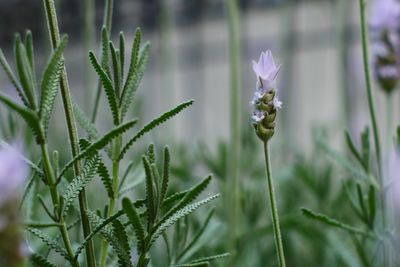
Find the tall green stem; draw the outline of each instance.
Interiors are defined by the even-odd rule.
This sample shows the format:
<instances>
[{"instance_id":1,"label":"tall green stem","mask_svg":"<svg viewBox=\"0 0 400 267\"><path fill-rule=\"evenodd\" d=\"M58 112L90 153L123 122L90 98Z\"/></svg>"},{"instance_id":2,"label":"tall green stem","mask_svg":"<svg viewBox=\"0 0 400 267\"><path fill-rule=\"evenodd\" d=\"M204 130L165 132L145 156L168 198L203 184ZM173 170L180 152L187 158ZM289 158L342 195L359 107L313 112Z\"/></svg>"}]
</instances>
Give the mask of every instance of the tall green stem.
<instances>
[{"instance_id":1,"label":"tall green stem","mask_svg":"<svg viewBox=\"0 0 400 267\"><path fill-rule=\"evenodd\" d=\"M41 144L42 157L44 169L46 174L47 183L50 190L52 202L56 210L60 208L59 195L56 187L54 173L50 160L48 149L46 144ZM69 238L67 227L63 217L61 216L59 223L60 232L68 255L71 260L70 262L73 267L79 267L79 263L74 260L75 256L73 251L71 242Z\"/></svg>"},{"instance_id":2,"label":"tall green stem","mask_svg":"<svg viewBox=\"0 0 400 267\"><path fill-rule=\"evenodd\" d=\"M228 0L228 19L229 37L230 59L230 124L230 131L231 135L230 142L230 160L229 167L230 173L227 185L230 199L228 204L232 207L231 209L229 239L229 246L232 251L236 251L236 240L238 235L239 211L239 182L240 160L239 158L241 142L241 103L240 99L241 77L240 63L241 57L240 18L239 9L237 0ZM231 262L235 262L236 257L232 257Z\"/></svg>"},{"instance_id":3,"label":"tall green stem","mask_svg":"<svg viewBox=\"0 0 400 267\"><path fill-rule=\"evenodd\" d=\"M376 157L378 169L378 174L381 187L381 205L382 223L384 228L387 229L386 206L386 202L384 190L384 184L382 163L381 144L380 146L379 128L377 122L376 114L375 101L374 95L372 89L371 72L369 64L369 56L368 35L368 31L366 17L366 0L359 0L360 11L361 27L361 33L362 49L365 78L369 109L373 131L374 137ZM383 242L384 266L388 266L387 265L390 259L390 245L388 246Z\"/></svg>"},{"instance_id":4,"label":"tall green stem","mask_svg":"<svg viewBox=\"0 0 400 267\"><path fill-rule=\"evenodd\" d=\"M368 35L368 31L366 19L366 0L359 0L360 7L361 27L362 50L365 78L367 93L368 100L368 104L371 120L373 131L375 145L375 149L380 180L381 183L383 183L382 178L382 166L381 149L379 133L379 128L377 123L376 114L375 102L374 95L372 90L372 86L371 73L369 65L369 56Z\"/></svg>"},{"instance_id":5,"label":"tall green stem","mask_svg":"<svg viewBox=\"0 0 400 267\"><path fill-rule=\"evenodd\" d=\"M68 131L72 155L74 158L79 152L78 134L77 132L75 119L72 106L72 103L66 69L64 64L63 70L61 75L60 86L62 98ZM52 46L54 50L60 44L60 34L58 26L57 16L55 7L54 0L43 0L46 13L46 18ZM83 231L85 239L89 235L91 231L87 213L87 202L85 188L79 193L79 202ZM89 240L86 245L86 258L88 267L95 267L96 265L93 244L92 240ZM81 170L80 162L78 160L74 165L74 172L75 176L80 176Z\"/></svg>"},{"instance_id":6,"label":"tall green stem","mask_svg":"<svg viewBox=\"0 0 400 267\"><path fill-rule=\"evenodd\" d=\"M118 157L121 151L122 139L120 135L116 140L114 144L114 148L112 168L113 190L114 194L113 198L110 199L110 202L108 208L108 215L114 214L113 213L118 199L119 183L119 177L120 163ZM100 267L106 267L108 252L109 243L108 241L104 239L101 246L101 252Z\"/></svg>"},{"instance_id":7,"label":"tall green stem","mask_svg":"<svg viewBox=\"0 0 400 267\"><path fill-rule=\"evenodd\" d=\"M268 141L265 141L264 144L265 161L266 167L266 175L268 187L267 189L269 194L270 206L271 210L273 230L274 234L278 261L280 267L286 267L284 254L283 245L280 228L278 212L273 183L269 153Z\"/></svg>"}]
</instances>

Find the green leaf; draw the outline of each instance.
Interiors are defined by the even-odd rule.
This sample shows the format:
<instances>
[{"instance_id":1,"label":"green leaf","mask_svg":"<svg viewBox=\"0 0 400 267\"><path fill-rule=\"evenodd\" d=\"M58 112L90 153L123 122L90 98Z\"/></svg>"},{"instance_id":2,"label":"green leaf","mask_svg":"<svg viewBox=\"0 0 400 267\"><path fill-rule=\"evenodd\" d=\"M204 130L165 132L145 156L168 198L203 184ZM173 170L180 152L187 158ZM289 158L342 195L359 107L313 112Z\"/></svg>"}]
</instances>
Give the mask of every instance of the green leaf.
<instances>
[{"instance_id":1,"label":"green leaf","mask_svg":"<svg viewBox=\"0 0 400 267\"><path fill-rule=\"evenodd\" d=\"M70 259L68 255L67 251L58 244L57 240L53 239L41 231L37 229L29 228L29 227L25 229L37 237L42 240L42 242L48 246L51 249L58 253L62 256L67 260L69 261Z\"/></svg>"},{"instance_id":2,"label":"green leaf","mask_svg":"<svg viewBox=\"0 0 400 267\"><path fill-rule=\"evenodd\" d=\"M38 254L34 253L32 254L31 254L29 258L30 260L35 266L40 267L57 267L56 265L52 263L42 256Z\"/></svg>"},{"instance_id":3,"label":"green leaf","mask_svg":"<svg viewBox=\"0 0 400 267\"><path fill-rule=\"evenodd\" d=\"M157 202L155 189L154 182L154 178L149 161L148 160L145 156L142 157L143 165L145 170L146 178L146 202L147 218L148 222L147 227L148 231L150 231L154 222L155 222L156 216L156 204Z\"/></svg>"},{"instance_id":4,"label":"green leaf","mask_svg":"<svg viewBox=\"0 0 400 267\"><path fill-rule=\"evenodd\" d=\"M147 152L146 154L150 164L156 163L155 162L155 151L154 144L150 144L148 147Z\"/></svg>"},{"instance_id":5,"label":"green leaf","mask_svg":"<svg viewBox=\"0 0 400 267\"><path fill-rule=\"evenodd\" d=\"M219 197L219 194L212 196L201 201L191 204L185 206L177 210L170 216L160 224L155 227L151 235L151 242L149 243L152 243L171 226L175 223L180 219L188 215L196 210L203 205Z\"/></svg>"},{"instance_id":6,"label":"green leaf","mask_svg":"<svg viewBox=\"0 0 400 267\"><path fill-rule=\"evenodd\" d=\"M54 51L45 69L42 80L41 85L41 98L39 112L39 117L43 126L45 136L47 136L47 133L50 119L53 112L54 103L58 92L59 86L60 77L64 67L63 57L63 53L65 48L67 44L68 38L64 35L60 44Z\"/></svg>"},{"instance_id":7,"label":"green leaf","mask_svg":"<svg viewBox=\"0 0 400 267\"><path fill-rule=\"evenodd\" d=\"M65 165L63 169L60 172L59 177L60 177L71 167L72 167L75 162L82 159L83 158L100 150L110 143L113 140L131 128L137 123L136 119L130 121L120 125L116 127L112 130L96 141L95 141L86 149L82 151Z\"/></svg>"},{"instance_id":8,"label":"green leaf","mask_svg":"<svg viewBox=\"0 0 400 267\"><path fill-rule=\"evenodd\" d=\"M27 30L25 36L25 44L28 60L30 64L32 70L33 70L35 65L34 64L34 54L33 43L33 39L32 34L30 30Z\"/></svg>"},{"instance_id":9,"label":"green leaf","mask_svg":"<svg viewBox=\"0 0 400 267\"><path fill-rule=\"evenodd\" d=\"M201 262L197 263L190 263L184 264L174 265L174 267L205 267L209 266L209 262Z\"/></svg>"},{"instance_id":10,"label":"green leaf","mask_svg":"<svg viewBox=\"0 0 400 267\"><path fill-rule=\"evenodd\" d=\"M374 186L370 185L369 187L368 196L368 203L369 215L370 227L373 228L376 214L376 190Z\"/></svg>"},{"instance_id":11,"label":"green leaf","mask_svg":"<svg viewBox=\"0 0 400 267\"><path fill-rule=\"evenodd\" d=\"M63 215L66 216L69 209L73 202L75 198L77 198L79 194L89 183L93 179L97 172L99 164L100 159L98 155L95 155L86 162L82 170L81 176L76 177L72 181L68 186L63 196L64 204Z\"/></svg>"},{"instance_id":12,"label":"green leaf","mask_svg":"<svg viewBox=\"0 0 400 267\"><path fill-rule=\"evenodd\" d=\"M117 219L112 221L113 231L113 238L110 243L113 248L116 252L118 257L118 266L123 267L128 267L132 266L131 259L131 251L128 240L127 234L122 223Z\"/></svg>"},{"instance_id":13,"label":"green leaf","mask_svg":"<svg viewBox=\"0 0 400 267\"><path fill-rule=\"evenodd\" d=\"M362 156L365 170L367 171L365 172L369 172L370 168L370 132L368 127L366 127L362 133L361 135L362 151Z\"/></svg>"},{"instance_id":14,"label":"green leaf","mask_svg":"<svg viewBox=\"0 0 400 267\"><path fill-rule=\"evenodd\" d=\"M188 191L185 195L173 208L168 211L160 221L158 224L159 225L166 221L170 217L183 207L187 205L193 201L206 189L210 182L212 178L212 176L210 175L197 185L190 189Z\"/></svg>"},{"instance_id":15,"label":"green leaf","mask_svg":"<svg viewBox=\"0 0 400 267\"><path fill-rule=\"evenodd\" d=\"M170 171L170 152L168 146L165 146L164 151L164 156L163 173L161 185L160 201L162 204L167 193L169 183Z\"/></svg>"},{"instance_id":16,"label":"green leaf","mask_svg":"<svg viewBox=\"0 0 400 267\"><path fill-rule=\"evenodd\" d=\"M121 160L133 144L144 135L152 130L159 125L170 119L179 113L186 108L192 105L194 100L190 100L181 104L157 118L153 120L142 128L139 132L138 132L126 143L121 152L119 158Z\"/></svg>"},{"instance_id":17,"label":"green leaf","mask_svg":"<svg viewBox=\"0 0 400 267\"><path fill-rule=\"evenodd\" d=\"M7 61L2 50L0 48L0 63L3 69L11 82L16 89L17 92L23 103L26 107L29 107L28 101L24 91L23 90L12 70Z\"/></svg>"},{"instance_id":18,"label":"green leaf","mask_svg":"<svg viewBox=\"0 0 400 267\"><path fill-rule=\"evenodd\" d=\"M82 252L86 245L93 237L95 235L100 231L104 229L107 225L111 223L119 217L123 215L125 213L122 211L123 210L119 211L113 215L109 217L103 221L99 225L95 226L94 230L92 230L92 231L79 246L75 251L75 258L76 260L81 252Z\"/></svg>"},{"instance_id":19,"label":"green leaf","mask_svg":"<svg viewBox=\"0 0 400 267\"><path fill-rule=\"evenodd\" d=\"M216 209L212 209L208 214L202 226L194 236L190 242L182 251L179 255L177 260L179 263L179 259L180 259L184 258L186 254L190 252L193 247L194 247L205 231L208 226L209 222L210 222L215 210Z\"/></svg>"},{"instance_id":20,"label":"green leaf","mask_svg":"<svg viewBox=\"0 0 400 267\"><path fill-rule=\"evenodd\" d=\"M320 213L316 213L310 210L305 208L300 208L303 213L303 215L307 217L312 219L317 220L328 225L342 229L350 233L356 234L375 239L377 238L376 234L364 231L365 230L359 229L341 222L329 217L326 215Z\"/></svg>"},{"instance_id":21,"label":"green leaf","mask_svg":"<svg viewBox=\"0 0 400 267\"><path fill-rule=\"evenodd\" d=\"M145 70L146 70L149 59L150 48L150 44L146 43L142 50L141 49L139 60L137 65L134 69L130 68L128 74L127 79L122 92L120 105L121 111L121 117L124 118L134 97L134 95L137 90L144 75ZM131 61L131 65L132 67L132 59Z\"/></svg>"},{"instance_id":22,"label":"green leaf","mask_svg":"<svg viewBox=\"0 0 400 267\"><path fill-rule=\"evenodd\" d=\"M122 205L123 209L127 216L135 232L136 237L138 242L138 251L142 252L144 248L145 238L145 233L144 228L140 220L140 218L134 206L128 198L124 198L122 201Z\"/></svg>"},{"instance_id":23,"label":"green leaf","mask_svg":"<svg viewBox=\"0 0 400 267\"><path fill-rule=\"evenodd\" d=\"M104 161L100 161L98 169L98 173L100 177L107 192L107 194L110 199L114 198L114 193L112 184L112 180L107 168L103 162Z\"/></svg>"},{"instance_id":24,"label":"green leaf","mask_svg":"<svg viewBox=\"0 0 400 267\"><path fill-rule=\"evenodd\" d=\"M110 72L108 64L109 62L109 48L108 46L109 42L109 38L107 28L103 25L101 33L101 65L102 67L108 75L109 76L110 76Z\"/></svg>"},{"instance_id":25,"label":"green leaf","mask_svg":"<svg viewBox=\"0 0 400 267\"><path fill-rule=\"evenodd\" d=\"M124 74L125 56L125 38L123 32L120 32L119 37L119 49L120 55L119 53L120 58L119 60L120 64L121 76L121 80L122 82L124 78Z\"/></svg>"},{"instance_id":26,"label":"green leaf","mask_svg":"<svg viewBox=\"0 0 400 267\"><path fill-rule=\"evenodd\" d=\"M36 108L36 104L35 87L32 69L28 60L28 56L26 50L24 46L21 42L20 36L16 34L15 41L15 55L16 61L17 71L22 87L27 98L31 108L34 109Z\"/></svg>"},{"instance_id":27,"label":"green leaf","mask_svg":"<svg viewBox=\"0 0 400 267\"><path fill-rule=\"evenodd\" d=\"M36 114L36 113L25 107L21 105L16 103L10 98L2 93L0 93L0 102L1 102L11 109L17 113L22 117L33 132L36 138L37 143L43 143L44 141L41 134L41 130L39 124L39 119Z\"/></svg>"},{"instance_id":28,"label":"green leaf","mask_svg":"<svg viewBox=\"0 0 400 267\"><path fill-rule=\"evenodd\" d=\"M118 100L119 97L119 94L121 86L121 72L119 59L119 55L117 55L117 52L112 42L110 40L109 45L109 46L111 53L112 64L113 66L114 90Z\"/></svg>"},{"instance_id":29,"label":"green leaf","mask_svg":"<svg viewBox=\"0 0 400 267\"><path fill-rule=\"evenodd\" d=\"M199 258L195 260L191 261L191 263L198 263L207 261L207 262L218 259L224 258L229 256L231 254L229 253L221 253L223 254L219 254L211 256L210 256Z\"/></svg>"},{"instance_id":30,"label":"green leaf","mask_svg":"<svg viewBox=\"0 0 400 267\"><path fill-rule=\"evenodd\" d=\"M95 126L91 121L80 107L74 102L73 103L73 108L76 120L80 126L84 129L89 136L89 138L90 140L99 138L99 134Z\"/></svg>"},{"instance_id":31,"label":"green leaf","mask_svg":"<svg viewBox=\"0 0 400 267\"><path fill-rule=\"evenodd\" d=\"M353 155L360 164L362 166L364 166L364 163L362 158L358 150L354 144L354 143L348 131L345 131L345 136L347 145Z\"/></svg>"},{"instance_id":32,"label":"green leaf","mask_svg":"<svg viewBox=\"0 0 400 267\"><path fill-rule=\"evenodd\" d=\"M112 82L108 75L102 66L100 65L92 51L89 52L89 57L90 61L99 77L105 90L110 108L111 110L114 123L114 125L118 125L119 123L119 114L117 101L117 97L115 93L115 91L113 87Z\"/></svg>"}]
</instances>

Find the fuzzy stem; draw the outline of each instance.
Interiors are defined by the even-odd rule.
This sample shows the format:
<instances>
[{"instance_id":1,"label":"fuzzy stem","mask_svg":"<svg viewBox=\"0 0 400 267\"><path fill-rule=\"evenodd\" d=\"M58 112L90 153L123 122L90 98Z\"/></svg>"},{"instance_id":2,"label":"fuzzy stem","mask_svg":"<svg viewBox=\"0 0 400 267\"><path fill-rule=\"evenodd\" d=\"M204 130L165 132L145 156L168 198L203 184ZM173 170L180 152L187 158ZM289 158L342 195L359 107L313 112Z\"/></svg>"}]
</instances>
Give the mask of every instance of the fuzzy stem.
<instances>
[{"instance_id":1,"label":"fuzzy stem","mask_svg":"<svg viewBox=\"0 0 400 267\"><path fill-rule=\"evenodd\" d=\"M372 88L371 72L369 64L369 60L368 31L366 17L366 0L359 0L360 11L361 29L362 52L363 58L364 69L369 111L373 130L376 157L378 169L378 175L381 188L382 191L380 195L382 211L381 210L382 218L382 223L385 230L387 226L386 209L384 191L384 185L382 163L381 149L379 133L379 129L376 116L375 100ZM387 266L388 261L390 257L390 253L388 248L384 242L383 245L383 256L384 266Z\"/></svg>"},{"instance_id":2,"label":"fuzzy stem","mask_svg":"<svg viewBox=\"0 0 400 267\"><path fill-rule=\"evenodd\" d=\"M59 195L56 187L54 173L50 160L48 149L46 144L41 144L41 148L43 164L44 168L46 174L47 182L51 195L52 202L54 207L57 207L57 209L60 209ZM72 246L68 233L67 226L64 220L63 216L61 216L57 225L59 227L63 241L69 257L70 258L70 262L73 267L79 267L79 263L74 260L75 256L73 251Z\"/></svg>"},{"instance_id":3,"label":"fuzzy stem","mask_svg":"<svg viewBox=\"0 0 400 267\"><path fill-rule=\"evenodd\" d=\"M277 255L279 267L286 267L285 260L283 246L279 222L278 212L273 183L269 153L268 141L265 141L264 144L265 161L266 167L266 175L268 187L269 198L270 202L272 219L272 223L275 240Z\"/></svg>"},{"instance_id":4,"label":"fuzzy stem","mask_svg":"<svg viewBox=\"0 0 400 267\"><path fill-rule=\"evenodd\" d=\"M120 135L116 140L114 144L114 151L112 167L112 183L114 195L110 200L109 206L108 209L108 215L114 214L113 213L118 199L119 193L118 194L119 188L119 177L120 163L118 159L118 157L120 153L122 144L122 139ZM106 267L106 262L107 260L109 243L107 240L103 240L101 247L101 256L100 267Z\"/></svg>"},{"instance_id":5,"label":"fuzzy stem","mask_svg":"<svg viewBox=\"0 0 400 267\"><path fill-rule=\"evenodd\" d=\"M228 199L228 203L231 208L229 231L229 238L228 238L230 250L235 252L237 239L239 231L238 227L240 215L239 206L239 182L240 160L239 156L241 143L241 111L240 98L241 76L240 66L241 56L240 31L240 15L237 0L228 0L228 23L229 35L230 57L230 131L231 135L230 140L230 154L229 167L230 173L227 185L230 199ZM235 261L235 257L232 257L231 261L232 265Z\"/></svg>"},{"instance_id":6,"label":"fuzzy stem","mask_svg":"<svg viewBox=\"0 0 400 267\"><path fill-rule=\"evenodd\" d=\"M95 34L95 5L94 0L84 0L84 33L83 37L84 41L84 67L85 65L84 74L84 91L85 103L86 107L89 107L91 103L91 87L93 83L93 74L90 62L86 55L87 55L88 51L92 48L94 44Z\"/></svg>"},{"instance_id":7,"label":"fuzzy stem","mask_svg":"<svg viewBox=\"0 0 400 267\"><path fill-rule=\"evenodd\" d=\"M375 145L375 149L380 180L381 183L383 183L382 178L382 166L381 149L379 133L379 129L376 117L375 98L372 90L372 86L371 73L369 63L368 32L366 18L366 0L359 0L360 7L361 27L362 49L365 78L367 93L368 100L368 104L371 120L373 131Z\"/></svg>"},{"instance_id":8,"label":"fuzzy stem","mask_svg":"<svg viewBox=\"0 0 400 267\"><path fill-rule=\"evenodd\" d=\"M112 24L113 4L114 0L106 0L105 5L104 11L103 24L106 28L108 35L110 35L111 31ZM100 101L102 89L101 81L99 79L96 92L95 101L92 113L91 121L94 123L96 119Z\"/></svg>"},{"instance_id":9,"label":"fuzzy stem","mask_svg":"<svg viewBox=\"0 0 400 267\"><path fill-rule=\"evenodd\" d=\"M60 86L62 98L68 131L72 155L74 158L79 152L78 134L77 132L75 119L73 111L66 69L64 64L60 82ZM46 19L49 31L52 47L54 49L60 44L60 34L58 26L57 16L55 7L54 0L43 0L46 14ZM87 202L85 188L79 193L79 202L81 217L83 232L85 238L91 233L91 229L87 213ZM93 241L89 240L86 245L86 259L88 267L95 267L96 265L93 245ZM79 160L74 165L74 172L75 176L80 176L81 168Z\"/></svg>"}]
</instances>

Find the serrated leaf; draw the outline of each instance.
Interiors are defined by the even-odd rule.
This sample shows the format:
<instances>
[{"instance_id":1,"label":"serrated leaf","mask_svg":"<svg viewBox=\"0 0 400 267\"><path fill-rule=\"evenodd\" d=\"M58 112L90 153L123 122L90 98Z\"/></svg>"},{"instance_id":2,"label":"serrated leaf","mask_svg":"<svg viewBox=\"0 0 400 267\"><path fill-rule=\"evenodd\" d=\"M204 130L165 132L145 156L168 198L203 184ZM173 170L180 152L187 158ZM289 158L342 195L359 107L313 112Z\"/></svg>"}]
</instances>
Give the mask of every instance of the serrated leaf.
<instances>
[{"instance_id":1,"label":"serrated leaf","mask_svg":"<svg viewBox=\"0 0 400 267\"><path fill-rule=\"evenodd\" d=\"M163 168L163 174L161 183L160 202L162 204L167 193L169 183L170 171L170 152L168 147L167 145L164 149L164 156L163 161L164 159Z\"/></svg>"},{"instance_id":2,"label":"serrated leaf","mask_svg":"<svg viewBox=\"0 0 400 267\"><path fill-rule=\"evenodd\" d=\"M91 158L87 160L82 170L81 175L73 179L68 186L63 196L64 204L63 215L66 216L69 209L73 202L75 198L77 198L79 194L89 183L94 177L97 172L99 164L100 157L96 155Z\"/></svg>"},{"instance_id":3,"label":"serrated leaf","mask_svg":"<svg viewBox=\"0 0 400 267\"><path fill-rule=\"evenodd\" d=\"M119 115L117 97L115 93L115 91L113 87L112 82L108 75L104 69L99 63L96 57L92 51L89 52L89 57L90 61L99 77L101 81L107 97L110 109L111 109L114 125L118 125L119 123Z\"/></svg>"},{"instance_id":4,"label":"serrated leaf","mask_svg":"<svg viewBox=\"0 0 400 267\"><path fill-rule=\"evenodd\" d=\"M124 211L126 214L134 230L138 243L138 251L143 252L145 239L145 233L144 228L140 220L140 218L134 206L128 198L124 198L122 202L122 206Z\"/></svg>"},{"instance_id":5,"label":"serrated leaf","mask_svg":"<svg viewBox=\"0 0 400 267\"><path fill-rule=\"evenodd\" d=\"M114 198L114 193L112 184L112 180L107 168L102 160L100 163L98 169L98 173L100 177L107 192L107 194L110 199Z\"/></svg>"},{"instance_id":6,"label":"serrated leaf","mask_svg":"<svg viewBox=\"0 0 400 267\"><path fill-rule=\"evenodd\" d=\"M4 71L15 88L21 100L26 107L29 107L28 101L24 91L23 90L11 68L8 63L6 59L2 50L0 48L0 63L3 68Z\"/></svg>"},{"instance_id":7,"label":"serrated leaf","mask_svg":"<svg viewBox=\"0 0 400 267\"><path fill-rule=\"evenodd\" d=\"M22 117L33 132L36 138L37 143L43 143L44 141L41 135L41 132L39 124L39 119L35 113L29 109L21 105L16 103L10 98L2 93L0 93L0 101L4 104L9 108L17 113Z\"/></svg>"},{"instance_id":8,"label":"serrated leaf","mask_svg":"<svg viewBox=\"0 0 400 267\"><path fill-rule=\"evenodd\" d=\"M81 108L74 102L73 103L73 108L76 120L80 126L84 129L89 136L89 138L90 140L99 138L99 134L95 126L90 120Z\"/></svg>"},{"instance_id":9,"label":"serrated leaf","mask_svg":"<svg viewBox=\"0 0 400 267\"><path fill-rule=\"evenodd\" d=\"M109 38L107 28L103 25L101 32L101 65L108 75L110 76L109 65L108 67L109 57L109 50L108 46L109 42Z\"/></svg>"},{"instance_id":10,"label":"serrated leaf","mask_svg":"<svg viewBox=\"0 0 400 267\"><path fill-rule=\"evenodd\" d=\"M192 105L194 100L190 100L181 104L157 118L153 120L142 128L139 132L138 132L126 143L121 152L118 159L122 160L122 159L129 149L137 140L150 131L159 125L170 119L179 113L186 108Z\"/></svg>"},{"instance_id":11,"label":"serrated leaf","mask_svg":"<svg viewBox=\"0 0 400 267\"><path fill-rule=\"evenodd\" d=\"M191 261L192 264L204 262L207 262L223 258L227 257L231 254L229 253L224 253L220 254L204 257L196 259Z\"/></svg>"},{"instance_id":12,"label":"serrated leaf","mask_svg":"<svg viewBox=\"0 0 400 267\"><path fill-rule=\"evenodd\" d=\"M147 221L147 230L150 231L152 226L155 221L156 217L156 195L154 181L153 173L152 173L150 164L147 158L148 157L143 156L142 158L143 164L145 170L146 184L146 199Z\"/></svg>"},{"instance_id":13,"label":"serrated leaf","mask_svg":"<svg viewBox=\"0 0 400 267\"><path fill-rule=\"evenodd\" d=\"M365 128L361 135L362 152L362 156L365 170L367 171L365 172L369 172L370 166L370 134L369 129L370 128L366 127Z\"/></svg>"},{"instance_id":14,"label":"serrated leaf","mask_svg":"<svg viewBox=\"0 0 400 267\"><path fill-rule=\"evenodd\" d=\"M112 130L96 141L95 141L86 149L82 151L67 163L64 167L60 172L59 177L60 177L71 167L72 167L75 162L93 153L102 149L107 145L113 140L134 126L137 122L137 120L135 119L120 125L116 127Z\"/></svg>"},{"instance_id":15,"label":"serrated leaf","mask_svg":"<svg viewBox=\"0 0 400 267\"><path fill-rule=\"evenodd\" d=\"M163 233L171 226L180 219L188 215L203 205L219 197L219 194L212 196L205 199L201 201L191 204L185 206L177 210L170 216L160 224L155 227L151 235L151 243L153 242Z\"/></svg>"},{"instance_id":16,"label":"serrated leaf","mask_svg":"<svg viewBox=\"0 0 400 267\"><path fill-rule=\"evenodd\" d=\"M68 38L64 35L60 44L54 51L45 69L42 80L41 85L41 98L39 112L39 117L43 126L45 137L47 134L50 119L53 112L54 103L58 92L59 86L60 77L63 69L64 68L63 55L64 50L67 44Z\"/></svg>"},{"instance_id":17,"label":"serrated leaf","mask_svg":"<svg viewBox=\"0 0 400 267\"><path fill-rule=\"evenodd\" d=\"M131 254L131 251L128 240L127 234L123 225L118 219L117 219L112 222L113 230L113 238L110 243L113 248L116 252L118 257L118 266L123 267L128 267L132 266L130 252Z\"/></svg>"},{"instance_id":18,"label":"serrated leaf","mask_svg":"<svg viewBox=\"0 0 400 267\"><path fill-rule=\"evenodd\" d=\"M57 240L53 239L41 231L37 229L29 228L28 226L27 231L28 231L37 237L42 240L42 242L48 246L51 249L58 253L62 256L67 260L70 260L67 251L58 244Z\"/></svg>"},{"instance_id":19,"label":"serrated leaf","mask_svg":"<svg viewBox=\"0 0 400 267\"><path fill-rule=\"evenodd\" d=\"M17 72L23 89L31 108L34 109L36 108L36 104L35 87L32 69L30 65L25 47L21 42L20 36L16 34L15 43L15 53Z\"/></svg>"},{"instance_id":20,"label":"serrated leaf","mask_svg":"<svg viewBox=\"0 0 400 267\"><path fill-rule=\"evenodd\" d=\"M117 98L119 101L119 96L121 85L121 71L120 67L119 56L117 52L115 47L111 41L109 43L109 47L111 52L111 56L113 69L113 73L114 89Z\"/></svg>"},{"instance_id":21,"label":"serrated leaf","mask_svg":"<svg viewBox=\"0 0 400 267\"><path fill-rule=\"evenodd\" d=\"M307 217L312 219L317 220L328 225L339 228L351 233L356 234L375 239L376 238L377 238L375 234L373 233L367 232L361 229L359 229L341 222L326 215L321 213L316 213L310 210L305 208L300 208L303 213L303 215Z\"/></svg>"},{"instance_id":22,"label":"serrated leaf","mask_svg":"<svg viewBox=\"0 0 400 267\"><path fill-rule=\"evenodd\" d=\"M32 254L31 254L29 258L30 260L35 266L40 267L57 267L56 265L52 263L42 256L38 254L34 253Z\"/></svg>"},{"instance_id":23,"label":"serrated leaf","mask_svg":"<svg viewBox=\"0 0 400 267\"><path fill-rule=\"evenodd\" d=\"M120 58L120 62L121 76L121 80L122 82L124 78L124 74L125 56L125 38L123 32L120 32L119 39L119 47L120 55L119 53Z\"/></svg>"},{"instance_id":24,"label":"serrated leaf","mask_svg":"<svg viewBox=\"0 0 400 267\"><path fill-rule=\"evenodd\" d=\"M76 260L81 252L82 252L86 245L93 237L95 235L105 227L113 221L124 214L123 210L119 211L113 215L101 222L101 224L96 226L92 231L79 246L75 251L75 258Z\"/></svg>"},{"instance_id":25,"label":"serrated leaf","mask_svg":"<svg viewBox=\"0 0 400 267\"><path fill-rule=\"evenodd\" d=\"M34 56L33 39L32 34L30 30L28 30L26 31L25 40L25 44L28 61L33 72L33 77L35 77L34 69L35 71Z\"/></svg>"},{"instance_id":26,"label":"serrated leaf","mask_svg":"<svg viewBox=\"0 0 400 267\"><path fill-rule=\"evenodd\" d=\"M177 260L179 263L179 259L181 259L185 257L187 253L189 253L196 244L203 234L208 226L209 222L210 222L215 210L216 209L212 209L208 214L202 226L194 236L187 246L185 247L179 255Z\"/></svg>"},{"instance_id":27,"label":"serrated leaf","mask_svg":"<svg viewBox=\"0 0 400 267\"><path fill-rule=\"evenodd\" d=\"M160 221L158 224L159 225L166 221L170 217L176 212L193 201L206 189L210 182L212 178L211 174L201 182L188 191L182 199L172 208L168 211Z\"/></svg>"},{"instance_id":28,"label":"serrated leaf","mask_svg":"<svg viewBox=\"0 0 400 267\"><path fill-rule=\"evenodd\" d=\"M150 50L150 44L146 43L140 54L138 64L133 73L128 72L127 80L124 86L124 89L121 96L120 109L121 107L121 117L124 118L129 108L129 107L133 100L135 92L136 92L144 75L148 63Z\"/></svg>"}]
</instances>

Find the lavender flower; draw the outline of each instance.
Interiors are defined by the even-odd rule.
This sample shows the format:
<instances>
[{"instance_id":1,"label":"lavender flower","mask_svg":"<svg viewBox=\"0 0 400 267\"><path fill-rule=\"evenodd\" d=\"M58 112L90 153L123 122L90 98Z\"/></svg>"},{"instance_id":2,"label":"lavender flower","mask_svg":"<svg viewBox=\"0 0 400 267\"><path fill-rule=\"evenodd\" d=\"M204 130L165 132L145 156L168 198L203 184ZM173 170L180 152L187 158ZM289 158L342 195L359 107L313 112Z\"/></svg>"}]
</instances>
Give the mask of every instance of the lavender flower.
<instances>
[{"instance_id":1,"label":"lavender flower","mask_svg":"<svg viewBox=\"0 0 400 267\"><path fill-rule=\"evenodd\" d=\"M21 159L18 154L16 150L9 148L4 149L0 149L0 207L6 202L15 196L15 195L21 188L28 174L28 169L25 163Z\"/></svg>"},{"instance_id":2,"label":"lavender flower","mask_svg":"<svg viewBox=\"0 0 400 267\"><path fill-rule=\"evenodd\" d=\"M28 169L25 163L21 159L17 151L11 148L1 149L0 147L0 266L5 266L14 267L21 266L27 253L24 250L24 245L20 231L20 216L18 206L18 195L28 174Z\"/></svg>"},{"instance_id":3,"label":"lavender flower","mask_svg":"<svg viewBox=\"0 0 400 267\"><path fill-rule=\"evenodd\" d=\"M259 138L265 141L269 140L273 135L275 131L275 126L276 110L282 107L282 103L276 95L276 84L275 79L280 69L280 65L276 65L272 54L270 50L265 51L267 52L262 52L258 61L259 62L253 61L253 69L257 77L256 88L251 104L253 109L252 114L253 125Z\"/></svg>"},{"instance_id":4,"label":"lavender flower","mask_svg":"<svg viewBox=\"0 0 400 267\"><path fill-rule=\"evenodd\" d=\"M399 57L400 51L400 2L396 0L375 0L371 10L370 26L372 35L374 57L373 58L374 69L376 78L383 90L388 93L392 92L396 87L397 83L400 78L400 61Z\"/></svg>"}]
</instances>

